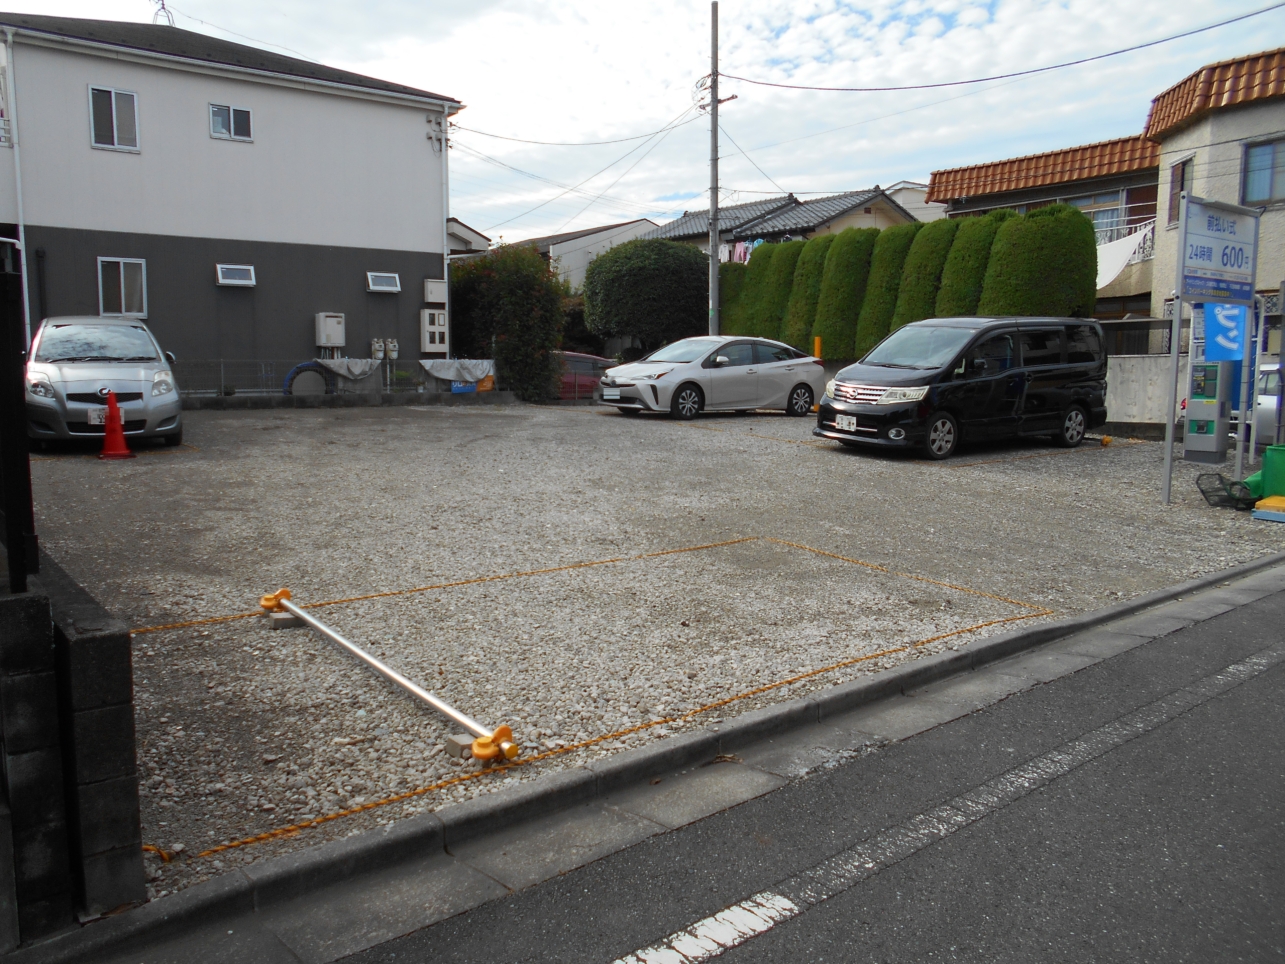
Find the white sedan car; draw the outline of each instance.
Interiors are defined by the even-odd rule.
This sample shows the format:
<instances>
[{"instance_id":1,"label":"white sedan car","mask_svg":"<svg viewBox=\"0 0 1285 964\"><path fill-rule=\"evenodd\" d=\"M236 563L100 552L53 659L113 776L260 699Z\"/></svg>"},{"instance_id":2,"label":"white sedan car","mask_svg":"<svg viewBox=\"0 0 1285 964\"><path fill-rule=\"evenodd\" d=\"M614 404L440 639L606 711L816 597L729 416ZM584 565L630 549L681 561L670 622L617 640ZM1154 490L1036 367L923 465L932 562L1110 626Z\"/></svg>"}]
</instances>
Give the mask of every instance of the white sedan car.
<instances>
[{"instance_id":1,"label":"white sedan car","mask_svg":"<svg viewBox=\"0 0 1285 964\"><path fill-rule=\"evenodd\" d=\"M666 346L640 360L607 370L600 384L600 403L617 407L625 415L643 411L668 412L677 419L693 419L703 411L745 411L762 408L783 409L788 415L807 416L822 393L826 378L822 361L779 342L755 338L720 336L703 336L683 339Z\"/></svg>"}]
</instances>

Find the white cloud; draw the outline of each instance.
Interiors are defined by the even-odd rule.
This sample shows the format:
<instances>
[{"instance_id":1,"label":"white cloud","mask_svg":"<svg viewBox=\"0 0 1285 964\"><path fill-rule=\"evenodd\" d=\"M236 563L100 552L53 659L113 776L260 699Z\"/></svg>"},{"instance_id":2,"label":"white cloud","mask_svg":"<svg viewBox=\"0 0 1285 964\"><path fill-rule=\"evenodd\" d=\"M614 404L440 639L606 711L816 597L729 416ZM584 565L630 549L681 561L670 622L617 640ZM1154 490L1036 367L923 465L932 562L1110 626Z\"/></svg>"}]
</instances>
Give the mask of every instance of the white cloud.
<instances>
[{"instance_id":1,"label":"white cloud","mask_svg":"<svg viewBox=\"0 0 1285 964\"><path fill-rule=\"evenodd\" d=\"M273 4L243 0L180 0L178 26L220 34L192 17L338 66L457 97L467 105L458 122L476 130L550 141L605 140L657 129L693 104L693 84L709 70L709 5L681 0L634 4L476 0L469 4L404 0L372 0L357 7L328 0L287 0ZM798 192L852 189L928 175L929 171L1138 133L1152 97L1202 64L1270 47L1285 25L1285 12L1276 11L1236 25L1106 61L1011 82L927 91L853 94L788 91L724 80L722 94L739 96L723 109L723 126L777 183ZM897 86L999 74L1070 60L1169 35L1237 13L1235 9L1160 0L990 0L875 0L860 7L840 0L725 0L720 4L722 71L763 80L831 86ZM702 204L708 181L708 125L703 119L671 132L659 146L634 143L577 148L524 145L458 131L452 158L452 212L478 228L511 239L651 214L658 219ZM49 0L19 7L29 12L150 21L154 5L144 0ZM561 184L576 184L635 147L640 148L584 188L611 195L584 209L590 199L572 193L514 221L509 220L562 190L484 161L469 149ZM746 191L775 190L727 141L723 142L722 183ZM609 185L650 147L650 153L608 190Z\"/></svg>"}]
</instances>

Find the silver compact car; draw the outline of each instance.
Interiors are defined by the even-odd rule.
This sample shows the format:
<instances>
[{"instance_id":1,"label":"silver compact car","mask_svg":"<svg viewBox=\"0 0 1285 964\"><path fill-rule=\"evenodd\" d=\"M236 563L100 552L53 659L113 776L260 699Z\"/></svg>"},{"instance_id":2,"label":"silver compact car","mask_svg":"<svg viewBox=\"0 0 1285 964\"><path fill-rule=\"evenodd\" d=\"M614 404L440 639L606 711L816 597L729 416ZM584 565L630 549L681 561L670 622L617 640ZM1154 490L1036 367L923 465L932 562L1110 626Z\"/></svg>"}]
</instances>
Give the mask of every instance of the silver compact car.
<instances>
[{"instance_id":1,"label":"silver compact car","mask_svg":"<svg viewBox=\"0 0 1285 964\"><path fill-rule=\"evenodd\" d=\"M87 438L104 435L108 392L115 392L126 437L161 438L170 446L182 442L181 402L171 367L173 356L163 352L149 329L138 319L90 317L46 318L33 338L26 368L26 408L29 438L36 440Z\"/></svg>"},{"instance_id":2,"label":"silver compact car","mask_svg":"<svg viewBox=\"0 0 1285 964\"><path fill-rule=\"evenodd\" d=\"M637 361L606 370L600 384L600 403L618 408L623 413L668 412L677 419L693 419L703 411L745 411L763 408L780 409L793 416L808 416L823 390L826 380L822 361L782 343L765 339L725 336L703 336L683 339L666 346Z\"/></svg>"}]
</instances>

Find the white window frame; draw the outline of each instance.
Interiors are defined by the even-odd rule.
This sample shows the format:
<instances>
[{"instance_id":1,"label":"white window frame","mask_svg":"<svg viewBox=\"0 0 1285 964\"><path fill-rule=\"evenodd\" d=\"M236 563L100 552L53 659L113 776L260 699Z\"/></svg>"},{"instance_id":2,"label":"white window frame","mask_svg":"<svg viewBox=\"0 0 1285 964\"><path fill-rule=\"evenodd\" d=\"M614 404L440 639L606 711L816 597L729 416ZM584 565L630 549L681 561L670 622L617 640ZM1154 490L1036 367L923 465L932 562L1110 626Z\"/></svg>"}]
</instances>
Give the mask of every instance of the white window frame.
<instances>
[{"instance_id":1,"label":"white window frame","mask_svg":"<svg viewBox=\"0 0 1285 964\"><path fill-rule=\"evenodd\" d=\"M367 281L367 291L374 293L401 293L400 275L395 272L376 271L369 271L366 273ZM375 278L392 278L395 283L395 287L391 286L378 286L374 284Z\"/></svg>"},{"instance_id":2,"label":"white window frame","mask_svg":"<svg viewBox=\"0 0 1285 964\"><path fill-rule=\"evenodd\" d=\"M99 256L97 260L97 280L99 299L99 317L113 317L147 319L148 311L148 291L146 259L105 256ZM124 294L123 265L127 263L138 264L142 266L142 286L143 304L141 313L123 311L116 313L108 313L104 311L102 279L102 268L103 262L117 262L120 266L119 282L121 286L121 298L122 310L124 306Z\"/></svg>"},{"instance_id":3,"label":"white window frame","mask_svg":"<svg viewBox=\"0 0 1285 964\"><path fill-rule=\"evenodd\" d=\"M254 266L246 264L217 263L216 268L216 283L221 286L231 286L252 287L256 286L257 282ZM249 280L231 279L225 278L223 269L241 269L249 271L250 275Z\"/></svg>"},{"instance_id":4,"label":"white window frame","mask_svg":"<svg viewBox=\"0 0 1285 964\"><path fill-rule=\"evenodd\" d=\"M211 102L208 106L208 115L210 136L214 139L235 141L243 143L253 143L255 126L253 119L253 111L248 108L238 107L228 104L216 104ZM239 137L230 131L235 128L234 112L243 111L250 115L251 137ZM214 128L213 119L213 113L216 108L222 108L229 111L229 123L231 128L228 134L217 133Z\"/></svg>"},{"instance_id":5,"label":"white window frame","mask_svg":"<svg viewBox=\"0 0 1285 964\"><path fill-rule=\"evenodd\" d=\"M87 88L90 145L92 149L130 153L141 153L141 131L139 122L138 95L133 91L90 83ZM94 90L106 91L111 94L112 110L113 144L109 146L95 142L93 96ZM134 129L138 146L122 146L118 144L116 101L116 94L127 94L132 98L134 118Z\"/></svg>"}]
</instances>

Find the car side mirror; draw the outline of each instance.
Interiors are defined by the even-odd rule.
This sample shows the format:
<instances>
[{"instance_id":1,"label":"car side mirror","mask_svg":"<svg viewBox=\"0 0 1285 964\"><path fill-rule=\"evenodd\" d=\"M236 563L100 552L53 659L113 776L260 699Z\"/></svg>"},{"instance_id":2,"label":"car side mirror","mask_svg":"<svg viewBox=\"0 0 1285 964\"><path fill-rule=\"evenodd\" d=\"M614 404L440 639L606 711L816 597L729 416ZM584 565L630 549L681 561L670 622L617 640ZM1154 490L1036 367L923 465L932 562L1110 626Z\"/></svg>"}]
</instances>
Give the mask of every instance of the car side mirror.
<instances>
[{"instance_id":1,"label":"car side mirror","mask_svg":"<svg viewBox=\"0 0 1285 964\"><path fill-rule=\"evenodd\" d=\"M987 358L982 357L975 357L969 361L969 369L973 372L982 372L986 370L988 366Z\"/></svg>"},{"instance_id":2,"label":"car side mirror","mask_svg":"<svg viewBox=\"0 0 1285 964\"><path fill-rule=\"evenodd\" d=\"M714 367L722 367L726 366L730 363L730 359L726 356L719 355L714 358L713 363Z\"/></svg>"},{"instance_id":3,"label":"car side mirror","mask_svg":"<svg viewBox=\"0 0 1285 964\"><path fill-rule=\"evenodd\" d=\"M172 364L176 363L176 357L172 352L168 351L164 351L163 354L167 361Z\"/></svg>"}]
</instances>

